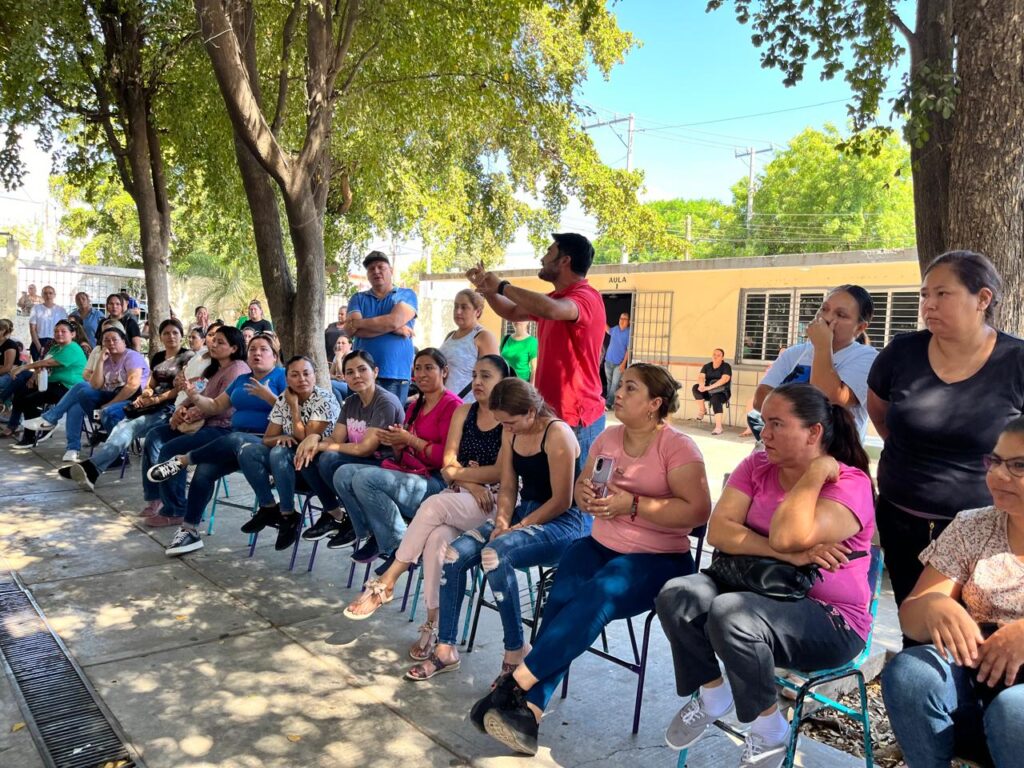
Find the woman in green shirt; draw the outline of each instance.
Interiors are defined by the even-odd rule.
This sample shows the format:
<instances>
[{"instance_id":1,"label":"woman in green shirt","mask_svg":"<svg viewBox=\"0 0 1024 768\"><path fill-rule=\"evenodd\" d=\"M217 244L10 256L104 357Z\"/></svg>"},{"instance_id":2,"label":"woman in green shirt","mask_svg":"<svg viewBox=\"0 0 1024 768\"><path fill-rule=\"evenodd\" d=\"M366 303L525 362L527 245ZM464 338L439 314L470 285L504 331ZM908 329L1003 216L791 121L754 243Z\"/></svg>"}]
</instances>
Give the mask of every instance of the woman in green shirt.
<instances>
[{"instance_id":1,"label":"woman in green shirt","mask_svg":"<svg viewBox=\"0 0 1024 768\"><path fill-rule=\"evenodd\" d=\"M515 332L505 338L500 351L501 355L514 371L517 377L533 384L538 352L538 340L529 334L529 321L522 321L514 323Z\"/></svg>"},{"instance_id":2,"label":"woman in green shirt","mask_svg":"<svg viewBox=\"0 0 1024 768\"><path fill-rule=\"evenodd\" d=\"M12 373L19 382L13 396L13 411L7 428L13 432L19 425L23 415L28 418L38 417L45 408L59 401L72 387L81 382L87 359L85 352L74 340L76 329L71 320L61 320L56 323L54 330L54 341L45 357L38 361L19 366ZM23 435L19 444L25 444L28 439L34 444L35 433ZM46 387L41 387L40 374L46 377ZM32 372L28 378L19 376L26 372Z\"/></svg>"}]
</instances>

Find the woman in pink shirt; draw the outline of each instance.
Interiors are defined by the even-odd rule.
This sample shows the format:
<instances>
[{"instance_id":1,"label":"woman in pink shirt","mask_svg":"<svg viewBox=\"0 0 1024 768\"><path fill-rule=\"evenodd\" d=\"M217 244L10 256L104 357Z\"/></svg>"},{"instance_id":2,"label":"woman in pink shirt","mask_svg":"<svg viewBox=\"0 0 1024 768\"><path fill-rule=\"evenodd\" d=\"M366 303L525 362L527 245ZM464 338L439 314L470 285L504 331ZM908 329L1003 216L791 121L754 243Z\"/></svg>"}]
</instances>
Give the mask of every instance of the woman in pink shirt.
<instances>
[{"instance_id":1,"label":"woman in pink shirt","mask_svg":"<svg viewBox=\"0 0 1024 768\"><path fill-rule=\"evenodd\" d=\"M657 598L657 611L673 652L677 693L689 701L670 722L665 741L675 749L684 750L698 741L711 723L734 709L740 722L751 724L740 766L782 766L790 737L789 725L778 708L774 671L776 666L806 670L829 668L848 662L863 649L870 627L868 570L871 558L847 559L849 553L869 551L874 530L874 501L867 459L849 410L831 402L811 384L790 384L774 389L763 404L765 450L746 457L732 474L710 521L707 541L722 553L768 557L800 566L815 563L823 568L823 577L803 599L783 601L748 591L723 592L709 575L697 574L668 581Z\"/></svg>"},{"instance_id":2,"label":"woman in pink shirt","mask_svg":"<svg viewBox=\"0 0 1024 768\"><path fill-rule=\"evenodd\" d=\"M378 432L380 443L394 450L395 458L385 460L380 467L362 464L347 464L340 467L333 478L335 490L353 525L357 537L366 540L351 556L357 562L369 562L381 556L386 560L377 570L378 575L385 573L394 560L395 553L406 530L405 520L413 517L424 499L443 490L446 484L441 474L448 431L455 411L463 403L457 395L445 389L448 361L437 348L425 348L416 355L413 364L413 378L421 394L408 408L404 425L396 424Z\"/></svg>"},{"instance_id":3,"label":"woman in pink shirt","mask_svg":"<svg viewBox=\"0 0 1024 768\"><path fill-rule=\"evenodd\" d=\"M471 715L475 724L516 751L535 754L541 714L572 662L590 647L607 623L652 610L657 594L667 580L695 571L687 534L708 521L711 503L703 458L692 440L667 424L668 414L678 409L678 384L664 368L638 362L625 371L615 397L614 411L621 424L606 429L595 440L574 489L579 509L594 517L591 535L575 541L561 558L552 588L545 604L540 633L533 648L512 674L501 679L495 691L476 704ZM605 490L590 481L598 462L613 467Z\"/></svg>"}]
</instances>

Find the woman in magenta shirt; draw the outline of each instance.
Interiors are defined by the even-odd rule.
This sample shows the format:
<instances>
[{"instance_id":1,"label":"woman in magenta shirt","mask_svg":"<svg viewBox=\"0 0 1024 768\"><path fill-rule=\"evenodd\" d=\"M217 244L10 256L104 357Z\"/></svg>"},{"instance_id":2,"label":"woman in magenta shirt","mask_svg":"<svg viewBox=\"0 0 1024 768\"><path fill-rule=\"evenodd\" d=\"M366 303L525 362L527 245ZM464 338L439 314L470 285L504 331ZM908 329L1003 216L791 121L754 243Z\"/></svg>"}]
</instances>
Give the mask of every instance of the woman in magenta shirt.
<instances>
[{"instance_id":1,"label":"woman in magenta shirt","mask_svg":"<svg viewBox=\"0 0 1024 768\"><path fill-rule=\"evenodd\" d=\"M449 426L455 411L462 401L457 395L445 389L447 362L443 354L435 348L424 348L414 358L413 377L421 394L408 408L404 426L397 424L377 431L381 445L394 450L394 458L385 460L380 467L362 464L347 464L339 468L333 478L335 490L354 527L357 537L365 540L352 556L358 562L369 562L381 555L386 561L377 571L382 575L391 563L406 529L405 519L411 519L424 499L444 489L446 485L440 473Z\"/></svg>"},{"instance_id":2,"label":"woman in magenta shirt","mask_svg":"<svg viewBox=\"0 0 1024 768\"><path fill-rule=\"evenodd\" d=\"M751 723L742 764L781 765L789 739L789 724L778 709L774 672L776 666L806 670L829 668L848 662L863 649L870 627L868 570L871 558L848 560L850 552L869 551L874 530L874 502L867 460L849 410L829 402L822 392L809 384L789 384L775 389L763 404L765 452L749 455L733 472L711 519L707 541L722 553L770 557L796 565L819 564L825 577L802 599L783 601L747 591L722 593L710 575L697 574L669 581L657 597L657 610L673 652L677 693L689 701L667 727L666 740L674 749L686 749L698 741L711 723L734 709L741 723Z\"/></svg>"},{"instance_id":3,"label":"woman in magenta shirt","mask_svg":"<svg viewBox=\"0 0 1024 768\"><path fill-rule=\"evenodd\" d=\"M540 716L572 662L590 647L607 623L652 610L657 594L667 580L695 571L688 536L691 530L706 523L712 507L703 458L693 441L667 424L667 415L678 409L678 384L664 368L639 362L625 370L615 397L615 414L621 423L602 432L593 443L586 464L575 486L575 499L580 510L594 517L591 535L575 541L562 555L553 585L544 607L543 620L535 645L520 665L472 709L472 719L491 735L517 751L535 754ZM614 464L607 492L602 494L590 481L598 460Z\"/></svg>"}]
</instances>

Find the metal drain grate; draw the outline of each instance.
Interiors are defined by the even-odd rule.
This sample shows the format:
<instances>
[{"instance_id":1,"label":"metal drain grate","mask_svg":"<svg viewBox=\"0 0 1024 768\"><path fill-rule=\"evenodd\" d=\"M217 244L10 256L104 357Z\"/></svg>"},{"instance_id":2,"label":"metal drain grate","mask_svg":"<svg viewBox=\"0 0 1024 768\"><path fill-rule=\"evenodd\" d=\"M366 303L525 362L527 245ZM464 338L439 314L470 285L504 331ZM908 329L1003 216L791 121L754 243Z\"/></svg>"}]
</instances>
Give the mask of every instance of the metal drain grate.
<instances>
[{"instance_id":1,"label":"metal drain grate","mask_svg":"<svg viewBox=\"0 0 1024 768\"><path fill-rule=\"evenodd\" d=\"M44 763L57 768L144 768L140 758L127 744L115 720L45 620L39 607L14 573L0 580L0 658Z\"/></svg>"}]
</instances>

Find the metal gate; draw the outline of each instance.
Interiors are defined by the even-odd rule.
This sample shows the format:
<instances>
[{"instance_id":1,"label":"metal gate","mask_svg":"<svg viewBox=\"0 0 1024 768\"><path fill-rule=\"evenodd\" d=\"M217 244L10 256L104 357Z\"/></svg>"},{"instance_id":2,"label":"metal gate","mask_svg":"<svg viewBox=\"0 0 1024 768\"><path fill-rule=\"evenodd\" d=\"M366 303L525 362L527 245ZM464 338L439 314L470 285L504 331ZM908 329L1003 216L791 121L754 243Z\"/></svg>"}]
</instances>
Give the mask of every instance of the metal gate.
<instances>
[{"instance_id":1,"label":"metal gate","mask_svg":"<svg viewBox=\"0 0 1024 768\"><path fill-rule=\"evenodd\" d=\"M668 367L669 363L671 338L672 312L674 291L640 291L635 294L634 309L631 322L632 332L632 350L631 361L650 363Z\"/></svg>"}]
</instances>

